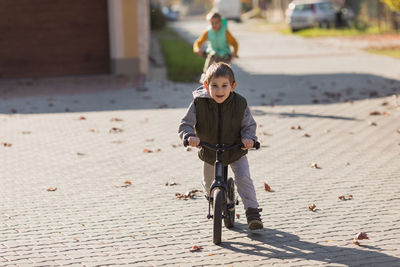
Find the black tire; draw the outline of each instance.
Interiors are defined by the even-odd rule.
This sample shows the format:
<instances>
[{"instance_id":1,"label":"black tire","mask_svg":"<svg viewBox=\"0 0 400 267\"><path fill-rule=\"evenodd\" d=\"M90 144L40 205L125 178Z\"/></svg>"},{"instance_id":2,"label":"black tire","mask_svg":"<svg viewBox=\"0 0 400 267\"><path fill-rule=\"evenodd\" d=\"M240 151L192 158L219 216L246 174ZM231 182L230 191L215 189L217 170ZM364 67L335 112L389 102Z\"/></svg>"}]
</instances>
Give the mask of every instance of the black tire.
<instances>
[{"instance_id":1,"label":"black tire","mask_svg":"<svg viewBox=\"0 0 400 267\"><path fill-rule=\"evenodd\" d=\"M219 244L221 243L222 225L222 211L223 199L222 192L219 188L215 188L213 191L213 239L213 243L215 244Z\"/></svg>"},{"instance_id":2,"label":"black tire","mask_svg":"<svg viewBox=\"0 0 400 267\"><path fill-rule=\"evenodd\" d=\"M224 224L226 228L231 228L234 226L235 216L235 187L233 178L230 177L227 182L227 214L225 214L224 219Z\"/></svg>"}]
</instances>

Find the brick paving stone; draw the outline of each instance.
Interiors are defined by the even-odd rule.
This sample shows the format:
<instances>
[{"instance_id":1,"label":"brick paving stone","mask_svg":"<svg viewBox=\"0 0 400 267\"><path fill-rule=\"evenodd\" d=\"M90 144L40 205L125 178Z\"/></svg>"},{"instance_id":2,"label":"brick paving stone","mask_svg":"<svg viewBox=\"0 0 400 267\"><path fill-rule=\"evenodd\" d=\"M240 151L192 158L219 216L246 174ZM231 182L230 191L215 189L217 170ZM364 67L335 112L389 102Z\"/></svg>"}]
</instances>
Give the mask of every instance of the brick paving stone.
<instances>
[{"instance_id":1,"label":"brick paving stone","mask_svg":"<svg viewBox=\"0 0 400 267\"><path fill-rule=\"evenodd\" d=\"M218 247L211 242L212 222L206 219L207 203L201 193L196 199L184 201L175 198L175 193L201 188L201 165L195 150L187 151L182 147L176 133L180 117L184 114L196 84L176 84L169 82L150 80L143 85L148 89L140 92L134 88L70 95L36 96L0 99L0 142L12 143L11 147L0 146L0 229L0 264L17 265L17 260L28 260L34 266L76 265L99 266L114 265L141 266L202 266L206 265L261 266L319 266L397 266L400 261L399 243L400 233L398 210L400 189L400 136L397 132L400 110L392 96L355 99L353 103L335 102L328 104L283 104L272 106L261 105L259 96L264 90L262 86L246 93L258 126L257 132L262 144L262 150L249 152L248 156L258 199L261 207L265 229L257 234L248 232L242 203L236 208L241 217L232 229L223 229L222 244ZM293 96L286 91L288 103L298 93L312 99L305 81L291 84L298 92ZM367 232L371 240L361 240L361 247L352 244L352 239L359 232ZM388 116L369 116L373 110L390 112ZM192 245L201 245L203 250L197 253L188 252ZM339 201L338 196L352 193L353 200ZM390 82L375 78L377 88ZM263 182L268 182L274 192L265 192ZM124 132L110 133L112 127L122 128ZM167 181L177 181L177 186L164 186ZM318 209L312 213L307 207L314 203ZM317 162L321 169L310 168L311 162ZM302 130L291 130L292 125L301 125ZM260 84L264 77L255 76L254 80ZM362 92L363 82L353 90ZM9 113L12 107L19 109L17 114ZM315 78L314 83L323 84L323 79ZM324 92L311 92L322 98ZM152 149L153 153L143 153L143 149ZM111 118L122 118L120 122L110 121ZM375 121L378 126L371 126L368 121ZM46 191L50 187L57 187L56 191ZM129 186L124 185L127 180L133 183ZM285 84L290 77L280 80ZM382 107L383 100L390 104ZM67 106L72 112L64 112ZM160 109L165 103L168 108Z\"/></svg>"}]
</instances>

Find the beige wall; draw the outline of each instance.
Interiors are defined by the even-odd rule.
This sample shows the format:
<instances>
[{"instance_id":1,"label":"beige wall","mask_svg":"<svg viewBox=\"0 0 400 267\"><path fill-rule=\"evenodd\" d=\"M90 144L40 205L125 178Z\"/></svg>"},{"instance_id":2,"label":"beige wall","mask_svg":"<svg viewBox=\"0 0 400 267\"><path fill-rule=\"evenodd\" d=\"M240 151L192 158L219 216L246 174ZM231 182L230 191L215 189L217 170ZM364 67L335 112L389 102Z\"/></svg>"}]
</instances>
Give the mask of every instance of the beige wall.
<instances>
[{"instance_id":1,"label":"beige wall","mask_svg":"<svg viewBox=\"0 0 400 267\"><path fill-rule=\"evenodd\" d=\"M108 0L109 19L109 23L111 58L111 69L113 73L134 76L141 74L146 75L148 72L148 55L150 43L150 32L149 13L148 6L149 4L147 0Z\"/></svg>"}]
</instances>

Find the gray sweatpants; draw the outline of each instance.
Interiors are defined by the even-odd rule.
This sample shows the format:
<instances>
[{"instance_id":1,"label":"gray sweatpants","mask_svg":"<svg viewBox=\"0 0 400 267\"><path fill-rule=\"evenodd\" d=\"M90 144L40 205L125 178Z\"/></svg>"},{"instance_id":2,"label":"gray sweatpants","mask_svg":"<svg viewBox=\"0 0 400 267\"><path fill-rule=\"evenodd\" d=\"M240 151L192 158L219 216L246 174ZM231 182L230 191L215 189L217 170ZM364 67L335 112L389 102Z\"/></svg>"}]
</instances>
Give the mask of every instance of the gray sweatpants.
<instances>
[{"instance_id":1,"label":"gray sweatpants","mask_svg":"<svg viewBox=\"0 0 400 267\"><path fill-rule=\"evenodd\" d=\"M237 191L243 202L244 208L246 209L249 207L254 208L258 208L258 202L256 198L256 194L253 182L250 176L249 166L248 161L245 155L238 160L230 164L232 170L234 174L234 179ZM204 162L203 172L204 174L202 183L208 195L209 193L210 187L215 177L214 166Z\"/></svg>"}]
</instances>

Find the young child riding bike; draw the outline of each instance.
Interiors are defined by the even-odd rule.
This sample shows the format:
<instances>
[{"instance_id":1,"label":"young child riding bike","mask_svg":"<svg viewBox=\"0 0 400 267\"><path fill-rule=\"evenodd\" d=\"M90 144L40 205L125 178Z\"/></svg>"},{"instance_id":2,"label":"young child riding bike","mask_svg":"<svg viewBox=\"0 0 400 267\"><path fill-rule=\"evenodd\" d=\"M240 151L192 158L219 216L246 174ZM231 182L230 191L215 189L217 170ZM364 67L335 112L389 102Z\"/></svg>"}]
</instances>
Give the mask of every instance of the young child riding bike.
<instances>
[{"instance_id":1,"label":"young child riding bike","mask_svg":"<svg viewBox=\"0 0 400 267\"><path fill-rule=\"evenodd\" d=\"M253 230L263 228L255 190L250 174L248 161L246 155L249 148L253 147L254 142L257 141L256 130L257 125L251 114L245 98L234 92L236 85L234 74L231 68L228 64L220 62L212 64L208 69L202 86L196 89L193 93L194 99L190 105L179 126L179 135L182 140L188 140L189 145L195 147L199 146L200 140L213 145L222 144L229 146L242 142L245 148L232 150L224 152L222 159L224 166L230 165L233 172L238 193L242 200L246 213L249 229ZM203 185L206 191L207 197L210 196L210 187L214 179L214 163L216 159L215 152L203 146L198 153L200 159L204 161L203 174Z\"/></svg>"},{"instance_id":2,"label":"young child riding bike","mask_svg":"<svg viewBox=\"0 0 400 267\"><path fill-rule=\"evenodd\" d=\"M227 23L225 19L222 19L221 15L217 12L211 12L207 15L207 19L211 26L201 34L201 36L194 42L193 47L193 52L198 54L199 56L203 56L207 55L206 61L203 69L203 73L205 73L210 65L215 62L221 62L230 63L231 59L238 56L238 44L236 40L227 28ZM208 40L208 45L205 52L201 49L203 45ZM230 44L233 48L233 52L231 52Z\"/></svg>"}]
</instances>

